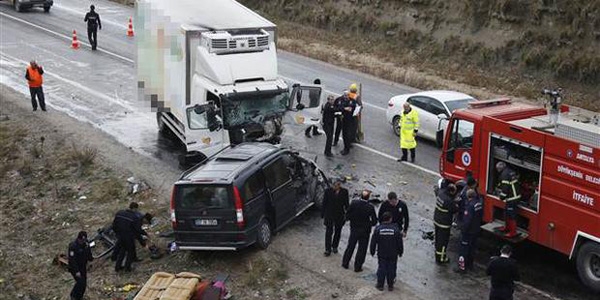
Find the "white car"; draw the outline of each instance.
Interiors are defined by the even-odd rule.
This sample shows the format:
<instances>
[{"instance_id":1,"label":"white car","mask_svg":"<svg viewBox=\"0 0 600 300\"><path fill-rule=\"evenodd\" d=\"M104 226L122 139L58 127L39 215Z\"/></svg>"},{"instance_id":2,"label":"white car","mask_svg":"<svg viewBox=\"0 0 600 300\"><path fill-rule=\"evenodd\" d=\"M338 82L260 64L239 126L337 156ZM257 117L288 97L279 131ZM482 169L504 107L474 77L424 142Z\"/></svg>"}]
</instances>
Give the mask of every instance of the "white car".
<instances>
[{"instance_id":1,"label":"white car","mask_svg":"<svg viewBox=\"0 0 600 300\"><path fill-rule=\"evenodd\" d=\"M387 122L390 123L395 134L399 136L400 130L398 123L403 110L403 106L405 102L410 103L412 108L418 112L420 123L420 128L417 134L423 138L435 141L437 129L445 129L447 122L445 119L449 118L452 112L457 109L466 108L469 103L477 100L469 95L463 93L452 91L434 90L436 91L427 91L411 94L405 94L392 97L389 101L386 116Z\"/></svg>"}]
</instances>

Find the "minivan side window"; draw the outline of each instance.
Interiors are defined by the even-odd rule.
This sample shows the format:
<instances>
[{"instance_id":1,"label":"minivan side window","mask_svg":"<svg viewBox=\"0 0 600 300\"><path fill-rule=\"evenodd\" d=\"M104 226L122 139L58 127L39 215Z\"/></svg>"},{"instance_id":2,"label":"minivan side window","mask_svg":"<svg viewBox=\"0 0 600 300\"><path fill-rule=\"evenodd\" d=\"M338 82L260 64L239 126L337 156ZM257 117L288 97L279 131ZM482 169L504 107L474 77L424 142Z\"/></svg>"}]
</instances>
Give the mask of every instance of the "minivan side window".
<instances>
[{"instance_id":1,"label":"minivan side window","mask_svg":"<svg viewBox=\"0 0 600 300\"><path fill-rule=\"evenodd\" d=\"M291 179L290 173L285 163L281 157L266 167L264 169L264 175L267 187L272 190L278 188Z\"/></svg>"},{"instance_id":2,"label":"minivan side window","mask_svg":"<svg viewBox=\"0 0 600 300\"><path fill-rule=\"evenodd\" d=\"M261 172L257 172L248 178L245 183L243 189L244 193L244 197L246 200L250 200L260 195L264 190L264 180L263 176Z\"/></svg>"}]
</instances>

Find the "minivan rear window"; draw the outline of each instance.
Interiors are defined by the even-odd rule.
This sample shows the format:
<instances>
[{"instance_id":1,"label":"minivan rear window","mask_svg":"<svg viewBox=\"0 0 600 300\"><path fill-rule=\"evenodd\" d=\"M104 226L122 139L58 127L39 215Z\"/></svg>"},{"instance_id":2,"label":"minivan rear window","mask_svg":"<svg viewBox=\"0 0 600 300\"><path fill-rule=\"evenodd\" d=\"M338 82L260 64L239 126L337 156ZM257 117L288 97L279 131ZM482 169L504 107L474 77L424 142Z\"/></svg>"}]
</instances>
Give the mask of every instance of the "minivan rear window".
<instances>
[{"instance_id":1,"label":"minivan rear window","mask_svg":"<svg viewBox=\"0 0 600 300\"><path fill-rule=\"evenodd\" d=\"M226 186L204 185L199 185L179 185L177 190L176 197L177 201L176 202L177 208L184 209L194 209L217 208L233 208L233 202L229 196L229 188Z\"/></svg>"}]
</instances>

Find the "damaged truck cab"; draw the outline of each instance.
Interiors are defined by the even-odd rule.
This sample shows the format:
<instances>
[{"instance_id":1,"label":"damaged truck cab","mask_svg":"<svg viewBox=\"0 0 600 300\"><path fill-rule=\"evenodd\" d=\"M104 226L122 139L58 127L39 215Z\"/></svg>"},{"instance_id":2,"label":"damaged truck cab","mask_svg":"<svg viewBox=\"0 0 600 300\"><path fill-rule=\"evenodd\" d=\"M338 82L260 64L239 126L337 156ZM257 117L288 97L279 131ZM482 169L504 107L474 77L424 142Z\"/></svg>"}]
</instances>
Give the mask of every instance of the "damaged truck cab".
<instances>
[{"instance_id":1,"label":"damaged truck cab","mask_svg":"<svg viewBox=\"0 0 600 300\"><path fill-rule=\"evenodd\" d=\"M182 0L176 5L167 0L143 0L137 2L138 53L137 62L139 96L148 101L157 113L157 121L160 131L175 137L185 145L188 156L202 160L215 154L229 145L252 141L279 143L283 130L284 116L294 105L296 98L303 98L304 108L320 107L321 87L316 85L308 86L295 85L291 88L278 75L276 47L276 25L233 0L217 1L204 1ZM307 101L309 94L318 96L319 101Z\"/></svg>"}]
</instances>

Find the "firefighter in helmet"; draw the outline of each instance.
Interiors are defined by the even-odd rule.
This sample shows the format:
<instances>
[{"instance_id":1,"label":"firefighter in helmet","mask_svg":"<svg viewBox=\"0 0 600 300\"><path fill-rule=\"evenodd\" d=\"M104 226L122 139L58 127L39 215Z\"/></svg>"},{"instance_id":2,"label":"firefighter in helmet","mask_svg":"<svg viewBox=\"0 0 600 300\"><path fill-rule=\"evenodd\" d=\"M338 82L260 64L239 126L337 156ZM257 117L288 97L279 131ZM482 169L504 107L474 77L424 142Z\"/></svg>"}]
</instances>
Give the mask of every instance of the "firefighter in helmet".
<instances>
[{"instance_id":1,"label":"firefighter in helmet","mask_svg":"<svg viewBox=\"0 0 600 300\"><path fill-rule=\"evenodd\" d=\"M504 237L509 238L515 237L517 234L517 226L516 222L517 208L518 203L521 198L520 189L520 185L518 179L518 174L506 165L506 163L501 161L496 164L496 169L499 174L499 184L498 195L501 200L505 202L505 226L495 228L505 233Z\"/></svg>"}]
</instances>

